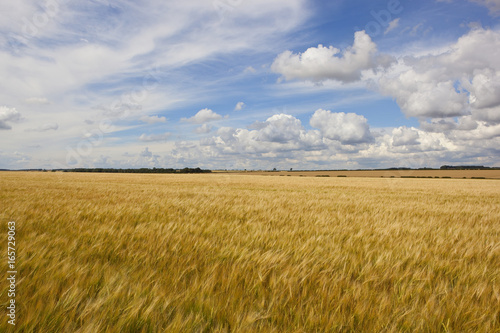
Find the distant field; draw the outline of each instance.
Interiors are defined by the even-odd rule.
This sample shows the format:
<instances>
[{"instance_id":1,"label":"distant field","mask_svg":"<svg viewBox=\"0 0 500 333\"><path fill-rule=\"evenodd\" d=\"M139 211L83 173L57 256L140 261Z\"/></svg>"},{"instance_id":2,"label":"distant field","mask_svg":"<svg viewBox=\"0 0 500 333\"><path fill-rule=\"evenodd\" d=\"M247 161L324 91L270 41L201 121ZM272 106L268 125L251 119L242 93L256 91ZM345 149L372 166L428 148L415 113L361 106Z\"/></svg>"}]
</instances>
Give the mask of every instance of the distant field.
<instances>
[{"instance_id":1,"label":"distant field","mask_svg":"<svg viewBox=\"0 0 500 333\"><path fill-rule=\"evenodd\" d=\"M230 174L177 175L100 174L0 172L1 236L6 275L7 221L16 221L18 261L18 325L11 331L4 313L0 322L0 332L342 332L500 332L500 184L498 180L354 178L280 177ZM6 311L8 286L5 278L0 285L0 306ZM453 176L453 170L439 174Z\"/></svg>"},{"instance_id":2,"label":"distant field","mask_svg":"<svg viewBox=\"0 0 500 333\"><path fill-rule=\"evenodd\" d=\"M413 177L462 178L483 177L487 179L500 179L500 170L379 170L367 171L363 170L361 171L291 171L293 172L285 171L276 172L262 171L236 172L240 174L253 175L280 176L286 175L308 177L321 176L326 175L332 177L344 176L351 177L384 177L388 178Z\"/></svg>"}]
</instances>

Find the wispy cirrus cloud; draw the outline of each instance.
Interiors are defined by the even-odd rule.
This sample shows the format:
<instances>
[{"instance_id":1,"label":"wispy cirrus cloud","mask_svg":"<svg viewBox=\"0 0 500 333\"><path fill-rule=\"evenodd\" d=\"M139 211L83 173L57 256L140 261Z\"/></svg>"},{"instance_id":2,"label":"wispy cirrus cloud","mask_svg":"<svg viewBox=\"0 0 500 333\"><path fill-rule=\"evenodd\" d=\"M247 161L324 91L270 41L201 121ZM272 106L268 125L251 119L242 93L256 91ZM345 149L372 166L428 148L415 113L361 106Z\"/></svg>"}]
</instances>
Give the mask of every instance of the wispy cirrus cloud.
<instances>
[{"instance_id":1,"label":"wispy cirrus cloud","mask_svg":"<svg viewBox=\"0 0 500 333\"><path fill-rule=\"evenodd\" d=\"M50 101L45 97L32 97L27 99L24 101L28 104L43 105L51 104L50 103Z\"/></svg>"},{"instance_id":2,"label":"wispy cirrus cloud","mask_svg":"<svg viewBox=\"0 0 500 333\"><path fill-rule=\"evenodd\" d=\"M28 132L44 132L52 130L56 131L59 127L60 126L56 123L48 123L41 125L34 128L29 128L25 130Z\"/></svg>"},{"instance_id":3,"label":"wispy cirrus cloud","mask_svg":"<svg viewBox=\"0 0 500 333\"><path fill-rule=\"evenodd\" d=\"M171 133L164 133L160 134L153 134L149 135L143 134L139 137L139 140L143 142L165 142L171 135Z\"/></svg>"}]
</instances>

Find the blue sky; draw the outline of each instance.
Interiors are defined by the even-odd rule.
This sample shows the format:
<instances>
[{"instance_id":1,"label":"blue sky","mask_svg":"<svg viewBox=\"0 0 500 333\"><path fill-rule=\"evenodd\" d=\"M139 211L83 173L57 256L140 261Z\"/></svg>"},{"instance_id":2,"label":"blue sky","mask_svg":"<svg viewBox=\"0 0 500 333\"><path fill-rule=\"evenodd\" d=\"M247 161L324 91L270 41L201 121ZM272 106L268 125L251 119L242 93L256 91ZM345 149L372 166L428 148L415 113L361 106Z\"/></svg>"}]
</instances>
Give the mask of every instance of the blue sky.
<instances>
[{"instance_id":1,"label":"blue sky","mask_svg":"<svg viewBox=\"0 0 500 333\"><path fill-rule=\"evenodd\" d=\"M0 169L97 167L198 167L216 169L343 169L399 167L438 167L444 164L500 165L500 0L352 1L259 0L123 1L24 0L0 5L0 86Z\"/></svg>"}]
</instances>

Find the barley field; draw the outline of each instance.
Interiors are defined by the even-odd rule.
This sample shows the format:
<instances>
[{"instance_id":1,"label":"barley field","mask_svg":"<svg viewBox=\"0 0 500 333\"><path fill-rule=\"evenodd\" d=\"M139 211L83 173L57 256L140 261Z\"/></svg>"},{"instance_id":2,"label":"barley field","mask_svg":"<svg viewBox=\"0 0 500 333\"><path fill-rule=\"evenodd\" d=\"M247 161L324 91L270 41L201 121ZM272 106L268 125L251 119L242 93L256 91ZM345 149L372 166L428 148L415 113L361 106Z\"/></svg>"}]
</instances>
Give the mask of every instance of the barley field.
<instances>
[{"instance_id":1,"label":"barley field","mask_svg":"<svg viewBox=\"0 0 500 333\"><path fill-rule=\"evenodd\" d=\"M500 179L500 169L486 170L420 170L412 169L410 170L366 170L320 171L279 171L275 172L267 171L224 171L220 170L215 172L224 173L236 173L246 175L286 176L315 177L325 176L332 177L342 177L342 176L359 178L360 177L402 178L449 178L472 179L476 178L491 179Z\"/></svg>"},{"instance_id":2,"label":"barley field","mask_svg":"<svg viewBox=\"0 0 500 333\"><path fill-rule=\"evenodd\" d=\"M500 180L277 177L222 174L178 175L97 174L2 172L0 176L1 245L6 254L8 222L15 220L18 275L16 300L18 320L14 330L3 313L0 332L414 332L500 332ZM0 305L6 311L8 283L4 278L0 288ZM6 271L6 255L1 266Z\"/></svg>"}]
</instances>

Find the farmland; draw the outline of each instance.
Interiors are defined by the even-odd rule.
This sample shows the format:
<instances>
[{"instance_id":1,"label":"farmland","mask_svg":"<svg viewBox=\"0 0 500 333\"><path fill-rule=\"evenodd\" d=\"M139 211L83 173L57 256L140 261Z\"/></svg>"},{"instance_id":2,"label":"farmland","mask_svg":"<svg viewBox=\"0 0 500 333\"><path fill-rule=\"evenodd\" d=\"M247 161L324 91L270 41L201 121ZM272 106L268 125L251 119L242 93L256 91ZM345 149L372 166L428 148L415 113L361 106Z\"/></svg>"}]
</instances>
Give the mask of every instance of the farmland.
<instances>
[{"instance_id":1,"label":"farmland","mask_svg":"<svg viewBox=\"0 0 500 333\"><path fill-rule=\"evenodd\" d=\"M369 177L392 178L445 178L468 179L480 178L489 179L500 179L500 169L486 170L437 170L433 169L427 170L420 170L410 169L408 170L341 170L333 171L329 170L325 171L280 171L276 172L266 171L258 171L238 172L236 173L247 175L283 176L317 177L325 176L332 177Z\"/></svg>"},{"instance_id":2,"label":"farmland","mask_svg":"<svg viewBox=\"0 0 500 333\"><path fill-rule=\"evenodd\" d=\"M19 308L16 332L466 332L500 332L500 181L487 179L429 179L333 177L274 177L220 173L191 175L90 174L25 172L1 172L0 176L1 242L5 250L7 242L7 221L17 221L18 281L16 300ZM6 281L0 285L0 305L6 309L8 285ZM0 323L0 331L7 332L11 329L4 318Z\"/></svg>"}]
</instances>

